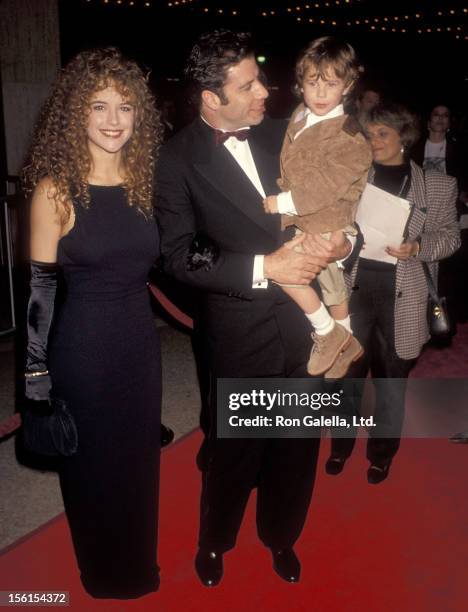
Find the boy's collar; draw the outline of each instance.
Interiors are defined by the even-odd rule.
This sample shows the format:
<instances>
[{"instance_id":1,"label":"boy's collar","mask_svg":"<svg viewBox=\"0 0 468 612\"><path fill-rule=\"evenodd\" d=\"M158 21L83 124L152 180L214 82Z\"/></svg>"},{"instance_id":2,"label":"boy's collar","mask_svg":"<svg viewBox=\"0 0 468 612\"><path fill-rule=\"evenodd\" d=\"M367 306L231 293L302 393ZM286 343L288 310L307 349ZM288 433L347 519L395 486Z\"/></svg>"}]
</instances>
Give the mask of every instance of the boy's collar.
<instances>
[{"instance_id":1,"label":"boy's collar","mask_svg":"<svg viewBox=\"0 0 468 612\"><path fill-rule=\"evenodd\" d=\"M344 114L344 109L342 104L339 104L327 114L322 116L319 116L313 113L308 107L304 105L304 108L296 115L295 119L295 123L299 122L309 115L316 120L316 122L324 120L341 116Z\"/></svg>"}]
</instances>

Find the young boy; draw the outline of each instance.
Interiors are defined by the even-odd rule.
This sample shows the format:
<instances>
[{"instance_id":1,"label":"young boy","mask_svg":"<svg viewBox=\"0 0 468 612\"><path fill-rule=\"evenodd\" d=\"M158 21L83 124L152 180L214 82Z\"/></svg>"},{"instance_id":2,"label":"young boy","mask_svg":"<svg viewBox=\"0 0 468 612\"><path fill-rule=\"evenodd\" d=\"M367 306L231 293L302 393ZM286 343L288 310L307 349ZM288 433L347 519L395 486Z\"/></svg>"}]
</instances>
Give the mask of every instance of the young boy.
<instances>
[{"instance_id":1,"label":"young boy","mask_svg":"<svg viewBox=\"0 0 468 612\"><path fill-rule=\"evenodd\" d=\"M345 234L356 235L353 224L357 204L366 182L371 160L371 152L356 120L344 114L343 107L344 98L351 90L359 74L358 60L352 47L331 37L323 37L311 42L296 62L296 88L304 100L294 112L288 127L281 154L281 178L277 181L282 192L277 196L268 196L264 201L265 212L282 214L283 227L294 224L299 232L318 234L338 244ZM336 263L331 263L318 277L324 304L311 286L281 286L302 309L314 328L314 342L307 370L312 375L324 375L328 378L340 378L345 375L351 363L359 358L363 351L359 342L352 336L347 297L342 268Z\"/></svg>"}]
</instances>

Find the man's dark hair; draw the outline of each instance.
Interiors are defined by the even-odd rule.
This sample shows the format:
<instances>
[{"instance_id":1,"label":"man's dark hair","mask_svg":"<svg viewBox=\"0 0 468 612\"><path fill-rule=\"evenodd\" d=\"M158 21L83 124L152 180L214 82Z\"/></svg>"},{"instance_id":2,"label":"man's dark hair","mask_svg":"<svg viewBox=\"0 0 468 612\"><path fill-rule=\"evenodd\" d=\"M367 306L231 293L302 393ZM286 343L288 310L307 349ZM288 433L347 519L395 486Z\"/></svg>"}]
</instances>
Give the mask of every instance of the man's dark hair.
<instances>
[{"instance_id":1,"label":"man's dark hair","mask_svg":"<svg viewBox=\"0 0 468 612\"><path fill-rule=\"evenodd\" d=\"M222 90L226 80L226 73L229 68L239 63L244 59L253 55L253 50L251 34L242 32L235 32L224 29L219 29L201 35L193 47L189 56L185 70L185 75L189 83L193 100L199 102L202 90L208 90L217 94L221 100L222 104L227 104L228 101Z\"/></svg>"}]
</instances>

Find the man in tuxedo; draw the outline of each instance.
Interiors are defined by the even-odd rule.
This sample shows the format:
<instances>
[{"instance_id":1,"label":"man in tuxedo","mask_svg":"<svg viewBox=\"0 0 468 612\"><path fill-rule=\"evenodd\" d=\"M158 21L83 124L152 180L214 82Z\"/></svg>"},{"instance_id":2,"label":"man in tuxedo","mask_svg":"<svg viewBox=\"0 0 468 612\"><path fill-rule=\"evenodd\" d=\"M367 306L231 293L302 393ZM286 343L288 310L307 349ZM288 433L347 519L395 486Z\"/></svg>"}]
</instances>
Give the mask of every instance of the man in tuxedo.
<instances>
[{"instance_id":1,"label":"man in tuxedo","mask_svg":"<svg viewBox=\"0 0 468 612\"><path fill-rule=\"evenodd\" d=\"M185 71L199 100L200 117L164 145L158 165L156 210L161 233L161 246L165 270L183 282L202 289L204 298L198 323L212 381L209 414L202 414L202 426L205 436L199 456L202 479L199 544L195 565L199 577L206 586L215 586L223 576L223 554L233 548L251 490L257 486L257 525L259 538L272 552L274 570L289 583L299 581L300 565L293 547L303 528L313 488L319 445L319 439L216 439L216 378L306 376L306 363L311 349L311 328L302 312L275 283L309 284L329 260L347 255L350 247L344 242L342 248L315 242L314 254L298 253L293 248L304 238L295 238L283 244L279 215L265 215L262 203L264 196L278 193L279 156L286 123L264 119L267 91L262 81L248 34L220 30L201 36L193 48Z\"/></svg>"}]
</instances>

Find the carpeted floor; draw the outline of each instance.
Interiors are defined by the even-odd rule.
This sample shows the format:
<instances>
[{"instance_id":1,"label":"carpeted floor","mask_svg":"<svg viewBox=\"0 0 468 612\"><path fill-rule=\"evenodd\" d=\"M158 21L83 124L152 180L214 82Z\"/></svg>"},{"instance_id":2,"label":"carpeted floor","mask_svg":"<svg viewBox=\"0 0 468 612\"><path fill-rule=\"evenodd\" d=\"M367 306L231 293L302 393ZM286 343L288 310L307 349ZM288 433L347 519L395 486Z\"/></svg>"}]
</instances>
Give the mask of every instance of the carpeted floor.
<instances>
[{"instance_id":1,"label":"carpeted floor","mask_svg":"<svg viewBox=\"0 0 468 612\"><path fill-rule=\"evenodd\" d=\"M342 475L329 477L320 469L313 502L306 527L297 549L303 564L302 581L295 585L286 584L272 572L270 555L255 536L253 498L249 504L237 547L225 557L225 578L217 588L207 589L198 582L193 571L193 558L197 534L197 500L199 492L199 476L194 466L194 457L201 437L197 431L163 452L162 472L159 561L162 569L161 591L136 601L122 602L93 600L86 595L80 586L65 518L60 517L0 556L1 590L70 591L70 609L77 612L188 611L215 610L256 612L260 610L322 611L417 612L465 612L468 595L466 568L468 564L468 523L466 519L466 490L461 484L466 481L467 448L453 445L444 440L405 440L388 480L377 487L368 485L365 478L366 466L362 439ZM323 447L320 462L321 467L327 454Z\"/></svg>"},{"instance_id":2,"label":"carpeted floor","mask_svg":"<svg viewBox=\"0 0 468 612\"><path fill-rule=\"evenodd\" d=\"M62 514L4 550L0 557L0 590L69 590L71 599L70 609L81 612L174 611L243 610L247 612L270 611L365 612L464 612L468 598L466 571L468 564L468 536L466 476L468 461L468 445L453 445L446 439L404 439L387 481L378 486L367 485L364 440L358 440L356 449L341 475L336 477L326 476L322 469L330 448L327 441L323 442L315 492L305 531L297 547L303 566L302 580L297 586L284 583L272 572L270 554L260 544L255 534L253 493L236 549L225 556L225 578L217 589L206 589L198 581L192 567L197 538L199 478L194 459L201 436L197 431L163 451L162 468L159 562L163 571L160 592L134 602L92 601L81 588L66 522ZM425 350L412 374L413 381L426 378L468 378L468 325L460 326L451 347L441 350L430 346ZM196 400L188 387L177 385L181 370L175 356L165 363L168 379L177 381L170 400L180 409ZM426 405L410 392L407 403L407 426L418 425L427 414ZM8 495L16 509L31 502L22 498L22 490L9 490ZM439 414L441 426L447 428L448 404L443 404ZM42 502L47 502L50 491L45 487ZM16 521L13 511L8 513L9 521ZM196 420L196 409L190 411ZM3 490L1 502L6 502Z\"/></svg>"},{"instance_id":3,"label":"carpeted floor","mask_svg":"<svg viewBox=\"0 0 468 612\"><path fill-rule=\"evenodd\" d=\"M468 378L468 323L463 324L458 324L456 332L449 346L441 344L438 346L433 343L426 345L416 365L411 374L411 377L420 378Z\"/></svg>"}]
</instances>

